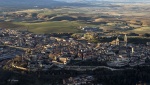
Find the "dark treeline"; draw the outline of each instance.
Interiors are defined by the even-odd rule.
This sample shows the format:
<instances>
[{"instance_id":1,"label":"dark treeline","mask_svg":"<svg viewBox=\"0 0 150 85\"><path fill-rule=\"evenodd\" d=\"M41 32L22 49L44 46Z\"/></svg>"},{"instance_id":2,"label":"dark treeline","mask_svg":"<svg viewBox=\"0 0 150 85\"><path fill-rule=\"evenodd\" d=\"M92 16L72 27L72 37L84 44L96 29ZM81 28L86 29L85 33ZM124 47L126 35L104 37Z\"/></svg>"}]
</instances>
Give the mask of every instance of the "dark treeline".
<instances>
[{"instance_id":1,"label":"dark treeline","mask_svg":"<svg viewBox=\"0 0 150 85\"><path fill-rule=\"evenodd\" d=\"M131 69L125 70L111 71L107 69L98 69L94 71L89 71L89 70L81 72L76 71L72 70L62 70L64 69L58 70L52 70L45 72L40 71L36 72L15 72L5 71L1 70L0 73L0 81L1 79L0 85L36 85L53 84L63 84L63 79L69 78L70 77L74 77L80 75L86 74L89 75L93 75L95 78L94 84L112 85L136 85L139 81L142 82L150 83L150 68L148 67L142 67L138 66ZM13 84L7 80L9 80L10 79L17 79L20 81L17 83Z\"/></svg>"},{"instance_id":2,"label":"dark treeline","mask_svg":"<svg viewBox=\"0 0 150 85\"><path fill-rule=\"evenodd\" d=\"M144 67L136 67L134 70L132 69L121 71L112 71L114 72L104 69L105 70L100 69L93 72L95 76L97 79L97 83L103 83L105 85L136 85L136 83L141 82L146 83L144 82L149 83L150 77L150 71L149 73L150 68Z\"/></svg>"},{"instance_id":3,"label":"dark treeline","mask_svg":"<svg viewBox=\"0 0 150 85\"><path fill-rule=\"evenodd\" d=\"M146 44L146 42L150 42L150 39L148 38L140 38L137 37L133 38L128 38L128 43L141 44ZM99 38L99 42L110 42L116 39L116 37L113 37L109 38ZM123 41L123 38L118 38L122 41Z\"/></svg>"}]
</instances>

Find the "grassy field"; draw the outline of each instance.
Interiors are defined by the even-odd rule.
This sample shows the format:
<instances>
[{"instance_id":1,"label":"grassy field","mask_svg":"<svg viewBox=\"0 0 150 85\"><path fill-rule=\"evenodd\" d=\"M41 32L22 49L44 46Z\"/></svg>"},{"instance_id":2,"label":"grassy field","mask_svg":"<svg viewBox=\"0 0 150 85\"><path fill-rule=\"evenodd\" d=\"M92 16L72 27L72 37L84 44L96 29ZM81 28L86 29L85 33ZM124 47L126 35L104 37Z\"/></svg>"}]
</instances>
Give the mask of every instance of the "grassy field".
<instances>
[{"instance_id":1,"label":"grassy field","mask_svg":"<svg viewBox=\"0 0 150 85\"><path fill-rule=\"evenodd\" d=\"M22 29L20 30L25 29L27 29L32 32L35 33L39 33L37 34L42 33L77 33L82 31L79 29L81 25L81 27L90 26L96 26L96 25L81 23L83 22L71 21L48 21L46 22L35 22L31 23L27 22L0 22L0 28L15 29L20 29L18 30Z\"/></svg>"},{"instance_id":2,"label":"grassy field","mask_svg":"<svg viewBox=\"0 0 150 85\"><path fill-rule=\"evenodd\" d=\"M15 24L11 22L0 22L0 28L13 29L25 28L24 27L23 25Z\"/></svg>"},{"instance_id":3,"label":"grassy field","mask_svg":"<svg viewBox=\"0 0 150 85\"><path fill-rule=\"evenodd\" d=\"M29 31L36 33L73 33L80 32L79 27L81 26L85 27L83 26L87 26L87 24L82 23L74 21L54 21L52 22L44 22L34 23L20 22L14 22L13 24L26 27Z\"/></svg>"},{"instance_id":4,"label":"grassy field","mask_svg":"<svg viewBox=\"0 0 150 85\"><path fill-rule=\"evenodd\" d=\"M113 29L113 27L112 26L108 27L110 26L105 26L97 25L87 24L75 21L49 21L45 22L36 22L32 23L24 22L0 22L0 28L18 29L27 29L32 32L40 34L38 33L77 33L82 31L78 28L81 26L81 27L90 26L100 26L100 28L104 28L105 30L107 29L111 30L109 29ZM150 33L150 27L140 27L142 28L138 28L131 30L125 31L128 33L132 32L142 34L146 33Z\"/></svg>"},{"instance_id":5,"label":"grassy field","mask_svg":"<svg viewBox=\"0 0 150 85\"><path fill-rule=\"evenodd\" d=\"M140 27L142 28L138 28L130 31L128 32L133 32L141 34L148 33L150 33L150 27Z\"/></svg>"}]
</instances>

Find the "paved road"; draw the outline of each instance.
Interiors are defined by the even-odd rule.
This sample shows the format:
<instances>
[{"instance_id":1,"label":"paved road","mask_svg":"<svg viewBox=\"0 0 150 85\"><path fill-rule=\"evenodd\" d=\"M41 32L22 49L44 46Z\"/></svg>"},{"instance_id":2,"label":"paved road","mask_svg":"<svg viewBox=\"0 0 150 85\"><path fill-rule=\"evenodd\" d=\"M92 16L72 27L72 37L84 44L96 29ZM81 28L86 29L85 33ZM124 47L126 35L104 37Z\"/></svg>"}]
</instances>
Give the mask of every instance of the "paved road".
<instances>
[{"instance_id":1,"label":"paved road","mask_svg":"<svg viewBox=\"0 0 150 85\"><path fill-rule=\"evenodd\" d=\"M7 45L9 47L19 49L26 51L28 48L20 47L13 46Z\"/></svg>"},{"instance_id":2,"label":"paved road","mask_svg":"<svg viewBox=\"0 0 150 85\"><path fill-rule=\"evenodd\" d=\"M119 70L125 70L123 69L117 69L105 66L65 66L64 68L67 70L74 70L81 71L90 70L94 70L102 68L104 68L108 69L112 71Z\"/></svg>"},{"instance_id":3,"label":"paved road","mask_svg":"<svg viewBox=\"0 0 150 85\"><path fill-rule=\"evenodd\" d=\"M12 63L12 67L22 70L27 71L29 69L21 67L20 67L13 64L15 63Z\"/></svg>"}]
</instances>

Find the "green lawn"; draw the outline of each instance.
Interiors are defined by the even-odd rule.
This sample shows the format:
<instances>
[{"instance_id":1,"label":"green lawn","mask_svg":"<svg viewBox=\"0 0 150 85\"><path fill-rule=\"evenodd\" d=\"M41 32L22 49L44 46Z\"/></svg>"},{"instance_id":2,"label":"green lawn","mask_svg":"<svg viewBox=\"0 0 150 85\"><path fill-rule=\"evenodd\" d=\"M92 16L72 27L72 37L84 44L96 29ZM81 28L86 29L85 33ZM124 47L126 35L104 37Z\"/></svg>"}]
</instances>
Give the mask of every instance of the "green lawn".
<instances>
[{"instance_id":1,"label":"green lawn","mask_svg":"<svg viewBox=\"0 0 150 85\"><path fill-rule=\"evenodd\" d=\"M32 32L37 33L77 33L82 31L78 29L80 28L78 27L83 26L81 27L88 26L100 26L102 28L104 27L99 25L86 24L81 22L73 21L48 21L46 22L35 22L31 23L27 22L0 22L0 28L18 29L25 29L23 28L27 29ZM142 28L138 28L131 30L125 31L128 32L133 32L142 34L146 33L150 33L150 27L140 27ZM111 29L112 29L112 27L108 27ZM106 29L108 28L103 28Z\"/></svg>"},{"instance_id":2,"label":"green lawn","mask_svg":"<svg viewBox=\"0 0 150 85\"><path fill-rule=\"evenodd\" d=\"M138 28L130 31L131 32L140 33L138 34L150 33L150 27L140 27L142 28Z\"/></svg>"},{"instance_id":3,"label":"green lawn","mask_svg":"<svg viewBox=\"0 0 150 85\"><path fill-rule=\"evenodd\" d=\"M28 30L35 33L57 33L62 32L67 33L67 32L71 33L75 33L80 31L78 28L81 26L87 26L87 24L82 23L74 21L53 21L51 22L44 22L34 23L20 22L14 22L15 25L21 25L27 27Z\"/></svg>"}]
</instances>

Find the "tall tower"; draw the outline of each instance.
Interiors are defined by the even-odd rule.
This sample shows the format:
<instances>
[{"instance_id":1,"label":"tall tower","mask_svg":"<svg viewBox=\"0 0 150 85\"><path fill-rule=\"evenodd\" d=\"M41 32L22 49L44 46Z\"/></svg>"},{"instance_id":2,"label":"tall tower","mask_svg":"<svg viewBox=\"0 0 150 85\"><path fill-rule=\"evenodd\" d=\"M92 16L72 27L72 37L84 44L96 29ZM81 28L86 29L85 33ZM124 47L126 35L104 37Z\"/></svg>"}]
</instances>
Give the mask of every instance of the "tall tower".
<instances>
[{"instance_id":1,"label":"tall tower","mask_svg":"<svg viewBox=\"0 0 150 85\"><path fill-rule=\"evenodd\" d=\"M125 33L124 40L124 44L126 47L127 43L127 37Z\"/></svg>"},{"instance_id":2,"label":"tall tower","mask_svg":"<svg viewBox=\"0 0 150 85\"><path fill-rule=\"evenodd\" d=\"M116 40L116 45L119 45L119 41L118 36Z\"/></svg>"},{"instance_id":3,"label":"tall tower","mask_svg":"<svg viewBox=\"0 0 150 85\"><path fill-rule=\"evenodd\" d=\"M134 52L134 48L132 46L131 51L133 55Z\"/></svg>"}]
</instances>

